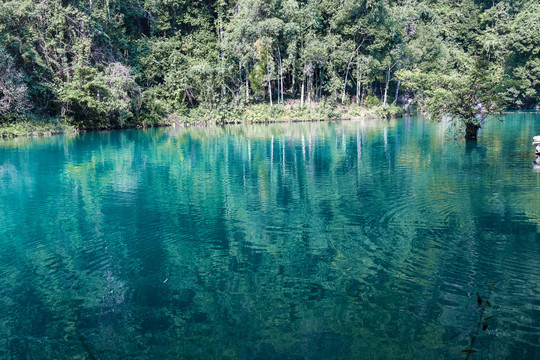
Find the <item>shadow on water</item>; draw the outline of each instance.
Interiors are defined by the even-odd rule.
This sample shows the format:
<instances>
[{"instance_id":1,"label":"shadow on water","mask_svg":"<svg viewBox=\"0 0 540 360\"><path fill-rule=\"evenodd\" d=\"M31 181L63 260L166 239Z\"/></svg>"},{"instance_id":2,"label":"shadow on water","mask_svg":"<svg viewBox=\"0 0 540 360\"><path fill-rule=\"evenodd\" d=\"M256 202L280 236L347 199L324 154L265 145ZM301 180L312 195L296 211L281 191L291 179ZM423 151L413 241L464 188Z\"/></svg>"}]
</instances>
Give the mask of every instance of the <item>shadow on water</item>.
<instances>
[{"instance_id":1,"label":"shadow on water","mask_svg":"<svg viewBox=\"0 0 540 360\"><path fill-rule=\"evenodd\" d=\"M466 140L465 143L465 150L466 154L472 154L473 152L477 153L480 158L486 158L486 154L487 150L486 147L482 146L479 145L477 140Z\"/></svg>"}]
</instances>

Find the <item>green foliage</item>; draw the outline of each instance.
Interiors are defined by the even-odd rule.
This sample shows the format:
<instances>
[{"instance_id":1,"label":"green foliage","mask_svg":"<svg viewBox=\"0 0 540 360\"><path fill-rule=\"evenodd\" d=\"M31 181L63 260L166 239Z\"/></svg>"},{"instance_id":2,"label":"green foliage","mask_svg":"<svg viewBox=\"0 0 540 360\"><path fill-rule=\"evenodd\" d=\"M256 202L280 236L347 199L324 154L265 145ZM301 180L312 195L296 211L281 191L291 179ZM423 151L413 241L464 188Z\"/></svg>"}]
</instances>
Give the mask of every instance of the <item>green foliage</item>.
<instances>
[{"instance_id":1,"label":"green foliage","mask_svg":"<svg viewBox=\"0 0 540 360\"><path fill-rule=\"evenodd\" d=\"M381 102L376 96L372 95L368 95L366 99L365 103L368 108L372 108L376 107L381 106Z\"/></svg>"},{"instance_id":2,"label":"green foliage","mask_svg":"<svg viewBox=\"0 0 540 360\"><path fill-rule=\"evenodd\" d=\"M75 133L76 129L72 126L55 121L51 123L39 121L32 121L24 120L18 122L0 125L0 138L21 136L51 135L65 133Z\"/></svg>"},{"instance_id":3,"label":"green foliage","mask_svg":"<svg viewBox=\"0 0 540 360\"><path fill-rule=\"evenodd\" d=\"M377 106L374 110L376 114L380 117L385 118L394 118L403 116L403 109L394 105L379 105L381 106Z\"/></svg>"},{"instance_id":4,"label":"green foliage","mask_svg":"<svg viewBox=\"0 0 540 360\"><path fill-rule=\"evenodd\" d=\"M506 105L504 73L502 68L478 59L467 59L462 64L460 71L453 71L448 74L428 73L423 73L419 71L403 71L400 75L407 82L408 86L418 92L420 105L422 109L430 119L437 122L444 121L455 127L466 126L466 138L476 138L476 132L489 117L501 117Z\"/></svg>"},{"instance_id":5,"label":"green foliage","mask_svg":"<svg viewBox=\"0 0 540 360\"><path fill-rule=\"evenodd\" d=\"M251 85L251 89L256 97L261 98L264 94L264 80L266 72L266 65L262 62L257 62L254 66L252 70L249 74L249 81Z\"/></svg>"},{"instance_id":6,"label":"green foliage","mask_svg":"<svg viewBox=\"0 0 540 360\"><path fill-rule=\"evenodd\" d=\"M63 115L73 117L75 126L83 127L87 126L97 128L105 127L106 123L107 108L106 104L102 99L108 95L108 90L107 85L103 82L96 69L86 66L80 66L75 69L71 81L63 84L63 87L58 90L59 100L62 104L63 110Z\"/></svg>"},{"instance_id":7,"label":"green foliage","mask_svg":"<svg viewBox=\"0 0 540 360\"><path fill-rule=\"evenodd\" d=\"M30 106L28 98L28 89L23 80L23 77L20 71L16 69L13 59L6 53L5 49L0 48L0 123L4 122L11 119L16 119L23 116Z\"/></svg>"},{"instance_id":8,"label":"green foliage","mask_svg":"<svg viewBox=\"0 0 540 360\"><path fill-rule=\"evenodd\" d=\"M514 18L507 20L508 33L506 36L506 44L509 49L508 62L508 66L507 70L513 80L511 85L508 90L509 95L516 107L525 107L528 105L535 105L539 102L540 88L540 4L531 0L525 4L520 12L516 14Z\"/></svg>"},{"instance_id":9,"label":"green foliage","mask_svg":"<svg viewBox=\"0 0 540 360\"><path fill-rule=\"evenodd\" d=\"M414 98L437 119L456 103L462 118L471 119L472 100L460 105L467 96L467 87L481 93L476 101L501 103L480 84L496 85L498 95L503 93L509 107L528 107L540 103L540 6L536 1L502 2L478 2L466 0L456 2L415 0L404 2L389 1L285 0L270 1L236 0L231 2L199 0L116 0L87 2L54 0L5 0L0 5L0 121L19 121L33 114L68 117L78 128L103 128L162 123L170 115L185 116L201 106L201 113L236 116L246 112L238 108L251 103L267 103L284 107L287 101L298 100L310 106L317 102L328 117L336 117L335 107L328 107L325 99L331 99L339 105L362 104L384 116L394 116L400 113L394 106L409 105ZM475 57L484 62L485 76L475 76L471 71ZM407 80L408 94L402 92L400 80ZM506 78L503 91L499 91L500 79L503 74Z\"/></svg>"}]
</instances>

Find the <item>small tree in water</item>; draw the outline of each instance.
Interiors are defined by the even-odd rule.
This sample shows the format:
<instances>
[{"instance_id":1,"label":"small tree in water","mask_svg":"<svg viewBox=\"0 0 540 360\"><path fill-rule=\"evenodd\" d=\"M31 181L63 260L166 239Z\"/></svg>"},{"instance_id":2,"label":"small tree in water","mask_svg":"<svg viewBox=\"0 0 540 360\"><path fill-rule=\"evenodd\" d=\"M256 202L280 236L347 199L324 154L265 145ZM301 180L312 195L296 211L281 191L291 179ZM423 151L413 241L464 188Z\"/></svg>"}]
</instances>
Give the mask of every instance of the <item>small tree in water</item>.
<instances>
[{"instance_id":1,"label":"small tree in water","mask_svg":"<svg viewBox=\"0 0 540 360\"><path fill-rule=\"evenodd\" d=\"M501 118L505 109L504 82L504 68L476 59L462 66L462 71L455 70L449 74L422 73L418 71L405 71L401 73L401 77L406 83L409 88L417 91L417 98L420 108L430 120L438 122L446 120L453 126L459 128L465 127L465 139L476 139L478 131L488 118Z\"/></svg>"}]
</instances>

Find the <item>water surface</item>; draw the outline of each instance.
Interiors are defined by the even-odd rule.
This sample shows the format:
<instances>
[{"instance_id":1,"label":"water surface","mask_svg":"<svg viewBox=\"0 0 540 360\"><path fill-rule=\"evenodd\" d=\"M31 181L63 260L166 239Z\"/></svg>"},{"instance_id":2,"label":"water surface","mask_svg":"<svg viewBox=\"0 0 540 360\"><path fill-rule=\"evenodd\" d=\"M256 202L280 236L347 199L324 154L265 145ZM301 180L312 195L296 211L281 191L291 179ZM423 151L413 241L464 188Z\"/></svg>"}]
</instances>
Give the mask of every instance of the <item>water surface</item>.
<instances>
[{"instance_id":1,"label":"water surface","mask_svg":"<svg viewBox=\"0 0 540 360\"><path fill-rule=\"evenodd\" d=\"M491 296L490 325L477 341L478 359L540 359L540 172L533 171L532 136L540 134L540 114L512 112L503 123L493 122L482 129L477 143L455 140L444 128L415 118L384 121L344 122L119 131L44 138L21 138L0 143L0 359L456 359L469 341L457 335L477 326L476 293L486 296L490 283L498 283Z\"/></svg>"}]
</instances>

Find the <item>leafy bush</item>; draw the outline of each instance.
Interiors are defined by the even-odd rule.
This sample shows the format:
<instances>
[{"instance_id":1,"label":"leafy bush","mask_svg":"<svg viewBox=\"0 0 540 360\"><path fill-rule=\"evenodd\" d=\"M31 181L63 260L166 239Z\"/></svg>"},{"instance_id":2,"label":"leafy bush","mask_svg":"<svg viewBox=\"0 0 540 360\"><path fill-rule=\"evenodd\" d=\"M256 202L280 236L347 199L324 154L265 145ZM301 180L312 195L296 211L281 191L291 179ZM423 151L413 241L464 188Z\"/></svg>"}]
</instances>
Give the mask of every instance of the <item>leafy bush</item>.
<instances>
[{"instance_id":1,"label":"leafy bush","mask_svg":"<svg viewBox=\"0 0 540 360\"><path fill-rule=\"evenodd\" d=\"M386 118L392 118L401 117L403 114L403 109L394 105L387 105L385 106L378 106L375 110L375 114L378 116Z\"/></svg>"},{"instance_id":2,"label":"leafy bush","mask_svg":"<svg viewBox=\"0 0 540 360\"><path fill-rule=\"evenodd\" d=\"M54 123L34 121L22 121L14 123L0 125L0 137L32 136L41 135L50 135L64 133L75 133L76 129L68 124L62 123L58 120Z\"/></svg>"},{"instance_id":3,"label":"leafy bush","mask_svg":"<svg viewBox=\"0 0 540 360\"><path fill-rule=\"evenodd\" d=\"M141 106L141 92L132 75L130 69L118 63L110 63L102 73L95 68L87 66L79 66L75 68L73 78L68 82L62 83L58 92L63 111L63 115L71 117L74 125L80 128L100 128L121 127L128 125L127 121L133 118L133 112L139 110Z\"/></svg>"},{"instance_id":4,"label":"leafy bush","mask_svg":"<svg viewBox=\"0 0 540 360\"><path fill-rule=\"evenodd\" d=\"M23 74L18 70L16 68L12 57L7 54L4 48L0 48L0 122L7 120L21 118L30 107L28 96L28 90L23 80Z\"/></svg>"},{"instance_id":5,"label":"leafy bush","mask_svg":"<svg viewBox=\"0 0 540 360\"><path fill-rule=\"evenodd\" d=\"M371 108L376 107L381 105L381 101L375 96L374 95L370 95L366 97L365 103L367 108Z\"/></svg>"}]
</instances>

